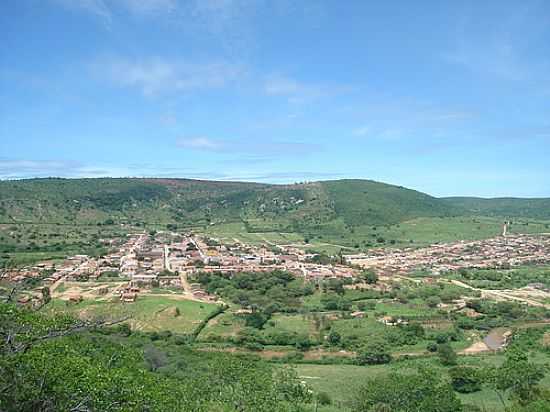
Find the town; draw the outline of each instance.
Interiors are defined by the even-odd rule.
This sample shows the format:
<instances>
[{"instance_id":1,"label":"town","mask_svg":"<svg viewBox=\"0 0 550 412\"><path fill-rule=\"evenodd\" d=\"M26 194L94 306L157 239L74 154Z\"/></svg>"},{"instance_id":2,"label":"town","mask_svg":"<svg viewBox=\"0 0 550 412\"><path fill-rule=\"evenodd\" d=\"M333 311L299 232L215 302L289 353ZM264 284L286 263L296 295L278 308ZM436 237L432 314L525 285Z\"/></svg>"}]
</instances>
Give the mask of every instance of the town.
<instances>
[{"instance_id":1,"label":"town","mask_svg":"<svg viewBox=\"0 0 550 412\"><path fill-rule=\"evenodd\" d=\"M375 249L363 254L332 256L322 261L319 254L309 253L300 248L271 245L247 245L239 242L223 243L217 239L199 235L168 232L128 234L126 239L103 240L111 247L111 253L98 258L82 255L71 256L61 262L46 261L8 272L8 280L17 283L24 283L30 279L41 280L42 286L48 287L51 294L61 299L78 302L87 297L117 298L126 303L134 302L141 293L147 293L153 288L170 290L179 294L182 298L199 301L216 302L218 298L209 294L201 288L200 284L190 281L197 272L219 273L230 276L236 273L285 271L307 280L318 281L333 279L356 279L363 269L373 270L381 279L396 279L422 271L427 272L431 279L441 274L465 268L488 269L504 269L522 265L550 263L550 236L540 235L507 235L479 241L438 244L423 248L393 249L389 248ZM63 282L96 281L107 278L116 281L109 286L101 285L85 294L78 289L65 290L61 293L55 292ZM42 287L36 287L31 293L20 296L20 303L35 304L42 299Z\"/></svg>"},{"instance_id":2,"label":"town","mask_svg":"<svg viewBox=\"0 0 550 412\"><path fill-rule=\"evenodd\" d=\"M550 262L550 236L540 235L518 235L501 236L484 240L469 242L464 241L446 244L435 244L429 247L416 249L411 248L403 249L392 249L386 248L374 249L367 254L349 255L344 256L347 262L367 268L372 268L384 274L400 274L405 275L419 269L427 269L436 275L445 272L457 270L461 268L476 268L480 269L495 268L502 268L530 264L542 264Z\"/></svg>"}]
</instances>

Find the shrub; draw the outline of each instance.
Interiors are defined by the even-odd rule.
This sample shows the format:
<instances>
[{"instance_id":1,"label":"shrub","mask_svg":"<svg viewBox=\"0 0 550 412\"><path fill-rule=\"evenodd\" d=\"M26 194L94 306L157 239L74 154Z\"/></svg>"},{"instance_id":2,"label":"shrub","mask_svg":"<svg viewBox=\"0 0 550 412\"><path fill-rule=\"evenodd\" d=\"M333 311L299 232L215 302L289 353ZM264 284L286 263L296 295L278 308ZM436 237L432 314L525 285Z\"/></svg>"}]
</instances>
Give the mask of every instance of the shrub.
<instances>
[{"instance_id":1,"label":"shrub","mask_svg":"<svg viewBox=\"0 0 550 412\"><path fill-rule=\"evenodd\" d=\"M332 404L332 400L329 394L325 392L319 392L316 397L318 405L326 406Z\"/></svg>"},{"instance_id":2,"label":"shrub","mask_svg":"<svg viewBox=\"0 0 550 412\"><path fill-rule=\"evenodd\" d=\"M358 352L356 358L356 363L360 365L384 364L391 362L391 354L387 350L386 345L381 341L371 341L362 347Z\"/></svg>"},{"instance_id":3,"label":"shrub","mask_svg":"<svg viewBox=\"0 0 550 412\"><path fill-rule=\"evenodd\" d=\"M457 356L452 347L448 344L440 344L437 349L437 352L440 360L443 365L447 366L451 366L456 365L457 361Z\"/></svg>"},{"instance_id":4,"label":"shrub","mask_svg":"<svg viewBox=\"0 0 550 412\"><path fill-rule=\"evenodd\" d=\"M455 391L462 393L469 393L476 392L481 390L482 378L480 373L478 369L473 367L467 366L457 366L449 369L449 374L451 378L451 383Z\"/></svg>"}]
</instances>

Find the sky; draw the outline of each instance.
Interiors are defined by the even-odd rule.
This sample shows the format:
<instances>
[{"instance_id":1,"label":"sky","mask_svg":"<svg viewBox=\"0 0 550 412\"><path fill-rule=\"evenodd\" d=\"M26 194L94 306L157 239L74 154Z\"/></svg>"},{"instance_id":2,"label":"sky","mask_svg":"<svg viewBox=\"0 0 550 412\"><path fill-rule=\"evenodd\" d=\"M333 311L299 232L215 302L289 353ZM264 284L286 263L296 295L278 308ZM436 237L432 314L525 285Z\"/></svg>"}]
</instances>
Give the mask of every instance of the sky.
<instances>
[{"instance_id":1,"label":"sky","mask_svg":"<svg viewBox=\"0 0 550 412\"><path fill-rule=\"evenodd\" d=\"M280 183L348 178L365 178L405 186L435 195L550 197L550 1L375 1L243 0L1 0L0 13L0 180L39 177L176 177Z\"/></svg>"}]
</instances>

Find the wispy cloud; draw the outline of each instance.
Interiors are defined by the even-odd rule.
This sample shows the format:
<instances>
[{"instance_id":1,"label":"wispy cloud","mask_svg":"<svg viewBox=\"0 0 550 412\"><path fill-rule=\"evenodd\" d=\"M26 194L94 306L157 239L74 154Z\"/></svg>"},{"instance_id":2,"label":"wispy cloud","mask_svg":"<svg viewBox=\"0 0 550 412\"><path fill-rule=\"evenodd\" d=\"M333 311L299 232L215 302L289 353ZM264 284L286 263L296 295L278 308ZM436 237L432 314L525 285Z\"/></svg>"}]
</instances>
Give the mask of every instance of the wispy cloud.
<instances>
[{"instance_id":1,"label":"wispy cloud","mask_svg":"<svg viewBox=\"0 0 550 412\"><path fill-rule=\"evenodd\" d=\"M362 126L353 130L352 133L354 136L363 137L368 136L371 131L372 131L372 128L368 126Z\"/></svg>"},{"instance_id":2,"label":"wispy cloud","mask_svg":"<svg viewBox=\"0 0 550 412\"><path fill-rule=\"evenodd\" d=\"M302 155L319 151L321 149L321 145L311 143L294 141L258 141L219 139L215 139L204 137L188 137L179 139L176 143L179 148L201 151L214 152L238 155L246 155L261 156L267 158L274 156L289 155L287 156Z\"/></svg>"},{"instance_id":3,"label":"wispy cloud","mask_svg":"<svg viewBox=\"0 0 550 412\"><path fill-rule=\"evenodd\" d=\"M319 98L333 95L349 91L351 88L344 86L337 86L313 84L299 81L290 77L279 74L275 74L267 77L264 83L264 90L267 95L274 96L282 96L287 98L290 103L303 103L314 100Z\"/></svg>"},{"instance_id":4,"label":"wispy cloud","mask_svg":"<svg viewBox=\"0 0 550 412\"><path fill-rule=\"evenodd\" d=\"M68 9L83 11L83 12L88 13L98 18L106 24L110 24L112 20L112 13L110 9L104 0L53 0L54 2L61 5Z\"/></svg>"},{"instance_id":5,"label":"wispy cloud","mask_svg":"<svg viewBox=\"0 0 550 412\"><path fill-rule=\"evenodd\" d=\"M225 143L204 137L194 137L192 138L185 138L177 140L177 146L181 148L194 149L198 150L213 151L222 151L226 150L230 147Z\"/></svg>"},{"instance_id":6,"label":"wispy cloud","mask_svg":"<svg viewBox=\"0 0 550 412\"><path fill-rule=\"evenodd\" d=\"M55 3L72 10L77 10L91 15L102 21L107 25L110 25L116 15L116 11L119 10L142 16L157 16L164 15L175 12L179 6L177 0L51 0Z\"/></svg>"},{"instance_id":7,"label":"wispy cloud","mask_svg":"<svg viewBox=\"0 0 550 412\"><path fill-rule=\"evenodd\" d=\"M499 42L480 44L476 38L476 42L470 43L462 43L456 49L451 52L443 54L443 57L449 62L460 65L473 72L497 76L509 80L520 80L526 78L529 72L529 68L524 65L517 49L511 44L504 42Z\"/></svg>"},{"instance_id":8,"label":"wispy cloud","mask_svg":"<svg viewBox=\"0 0 550 412\"><path fill-rule=\"evenodd\" d=\"M188 167L159 165L152 163L131 164L123 167L97 166L87 165L76 161L58 160L35 160L13 159L0 159L0 180L8 180L51 177L74 178L121 177L154 178L179 178L202 179L225 181L250 181L270 183L289 183L307 180L316 180L343 177L342 173L330 173L317 171L270 171L262 167L261 171L244 170L229 162L222 162L217 170L200 169Z\"/></svg>"},{"instance_id":9,"label":"wispy cloud","mask_svg":"<svg viewBox=\"0 0 550 412\"><path fill-rule=\"evenodd\" d=\"M121 4L125 7L131 12L139 15L143 15L147 16L171 13L175 12L178 8L178 4L177 0L113 0Z\"/></svg>"},{"instance_id":10,"label":"wispy cloud","mask_svg":"<svg viewBox=\"0 0 550 412\"><path fill-rule=\"evenodd\" d=\"M548 29L547 10L544 2L522 2L508 2L488 3L483 7L475 8L464 13L459 17L454 42L454 47L441 54L443 59L450 63L460 66L477 75L491 76L497 79L508 81L531 81L541 77L548 79L544 74L548 72L549 66L548 54L531 52L541 42L548 42L543 36ZM492 24L480 24L490 20Z\"/></svg>"},{"instance_id":11,"label":"wispy cloud","mask_svg":"<svg viewBox=\"0 0 550 412\"><path fill-rule=\"evenodd\" d=\"M0 179L17 179L35 177L84 177L103 176L108 175L111 171L105 169L90 167L76 161L58 160L40 160L18 159L5 159L0 159Z\"/></svg>"},{"instance_id":12,"label":"wispy cloud","mask_svg":"<svg viewBox=\"0 0 550 412\"><path fill-rule=\"evenodd\" d=\"M217 88L225 86L230 80L234 80L244 73L244 67L223 62L203 63L195 63L177 59L173 60L162 58L151 58L139 60L133 60L120 58L102 59L93 63L92 68L97 75L106 77L117 86L137 88L145 95L149 96L162 93L187 91L191 90Z\"/></svg>"}]
</instances>

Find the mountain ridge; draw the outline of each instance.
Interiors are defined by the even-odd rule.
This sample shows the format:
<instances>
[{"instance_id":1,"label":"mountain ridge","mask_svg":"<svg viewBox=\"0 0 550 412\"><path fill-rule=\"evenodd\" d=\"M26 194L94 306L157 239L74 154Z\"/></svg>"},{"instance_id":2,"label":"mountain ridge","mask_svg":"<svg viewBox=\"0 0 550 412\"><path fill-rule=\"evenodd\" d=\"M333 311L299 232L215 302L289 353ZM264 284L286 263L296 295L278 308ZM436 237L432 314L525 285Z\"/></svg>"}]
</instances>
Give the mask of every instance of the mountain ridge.
<instances>
[{"instance_id":1,"label":"mountain ridge","mask_svg":"<svg viewBox=\"0 0 550 412\"><path fill-rule=\"evenodd\" d=\"M367 225L392 225L419 217L443 217L476 214L494 216L550 219L550 198L499 198L491 199L468 197L437 197L401 186L364 179L344 179L286 184L170 178L38 178L0 181L0 220L7 222L29 221L36 222L121 223L134 221L186 225L206 225L224 222L243 222L249 231L311 231L322 227L344 225L348 228Z\"/></svg>"}]
</instances>

